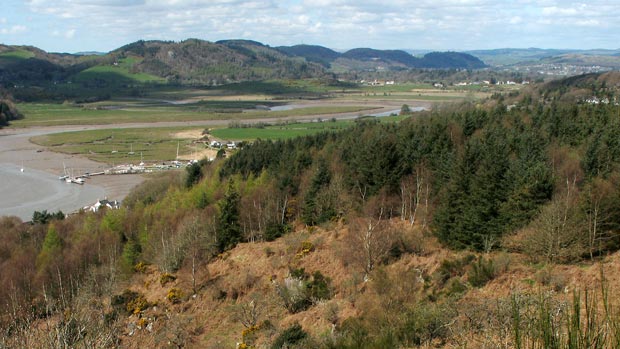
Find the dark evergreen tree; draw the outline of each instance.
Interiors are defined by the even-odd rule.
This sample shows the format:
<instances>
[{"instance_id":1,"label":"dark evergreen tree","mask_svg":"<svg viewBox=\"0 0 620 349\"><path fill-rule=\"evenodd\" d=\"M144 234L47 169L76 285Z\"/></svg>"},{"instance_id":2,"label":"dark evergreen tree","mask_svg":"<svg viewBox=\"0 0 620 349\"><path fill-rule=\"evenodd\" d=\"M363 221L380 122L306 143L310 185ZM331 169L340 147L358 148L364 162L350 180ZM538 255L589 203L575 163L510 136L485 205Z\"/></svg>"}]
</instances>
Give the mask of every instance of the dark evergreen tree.
<instances>
[{"instance_id":1,"label":"dark evergreen tree","mask_svg":"<svg viewBox=\"0 0 620 349\"><path fill-rule=\"evenodd\" d=\"M202 177L202 168L200 164L198 163L193 163L186 168L187 175L185 184L187 188L191 187L195 184L199 182Z\"/></svg>"},{"instance_id":2,"label":"dark evergreen tree","mask_svg":"<svg viewBox=\"0 0 620 349\"><path fill-rule=\"evenodd\" d=\"M225 196L219 204L219 214L217 222L217 247L220 252L233 248L241 241L241 227L239 221L239 204L240 198L234 183L230 178Z\"/></svg>"},{"instance_id":3,"label":"dark evergreen tree","mask_svg":"<svg viewBox=\"0 0 620 349\"><path fill-rule=\"evenodd\" d=\"M304 198L304 204L302 208L302 213L301 218L304 223L311 226L327 221L334 216L335 212L334 208L330 207L330 202L318 202L320 192L330 184L331 178L331 174L327 163L324 158L319 158L317 168Z\"/></svg>"}]
</instances>

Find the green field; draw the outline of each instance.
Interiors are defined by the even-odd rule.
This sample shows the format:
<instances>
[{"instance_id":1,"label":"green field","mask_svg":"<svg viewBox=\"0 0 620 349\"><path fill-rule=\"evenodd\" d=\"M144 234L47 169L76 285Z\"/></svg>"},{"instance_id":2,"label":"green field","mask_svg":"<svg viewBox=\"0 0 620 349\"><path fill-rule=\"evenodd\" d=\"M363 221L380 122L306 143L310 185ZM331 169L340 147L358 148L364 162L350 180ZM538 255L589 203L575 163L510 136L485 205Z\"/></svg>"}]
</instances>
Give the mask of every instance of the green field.
<instances>
[{"instance_id":1,"label":"green field","mask_svg":"<svg viewBox=\"0 0 620 349\"><path fill-rule=\"evenodd\" d=\"M13 64L15 64L23 60L28 59L34 57L34 53L26 50L17 49L17 50L8 51L0 53L0 66L5 68Z\"/></svg>"},{"instance_id":2,"label":"green field","mask_svg":"<svg viewBox=\"0 0 620 349\"><path fill-rule=\"evenodd\" d=\"M210 130L209 134L219 139L227 140L244 141L259 139L270 139L274 140L283 139L287 139L329 131L339 131L353 125L352 121L324 121L322 122L290 123L255 127L237 127L219 128Z\"/></svg>"},{"instance_id":3,"label":"green field","mask_svg":"<svg viewBox=\"0 0 620 349\"><path fill-rule=\"evenodd\" d=\"M26 50L16 49L18 50L9 51L1 53L0 54L0 58L13 59L26 59L34 57L34 53L31 52Z\"/></svg>"},{"instance_id":4,"label":"green field","mask_svg":"<svg viewBox=\"0 0 620 349\"><path fill-rule=\"evenodd\" d=\"M251 141L257 139L269 139L273 140L288 139L325 132L337 132L353 126L358 119L349 119L347 120L326 120L319 122L282 123L275 125L262 125L255 127L236 127L218 128L209 130L209 134L219 139L225 140L244 141ZM406 116L388 116L379 118L369 117L362 118L365 120L375 120L381 122L398 122L408 117Z\"/></svg>"},{"instance_id":5,"label":"green field","mask_svg":"<svg viewBox=\"0 0 620 349\"><path fill-rule=\"evenodd\" d=\"M141 155L145 162L155 161L172 160L176 158L177 145L179 145L179 155L190 154L195 151L204 149L204 145L193 145L190 138L181 139L174 135L179 132L191 130L196 130L196 128L180 127L170 128L161 128L110 129L68 132L32 137L31 142L50 148L50 150L70 154L83 155L93 160L110 164L131 163L140 163ZM129 154L132 150L134 154Z\"/></svg>"},{"instance_id":6,"label":"green field","mask_svg":"<svg viewBox=\"0 0 620 349\"><path fill-rule=\"evenodd\" d=\"M100 80L112 84L116 83L121 84L130 82L141 83L150 83L155 82L162 83L166 82L166 79L145 73L132 73L131 69L133 65L139 63L140 59L129 57L124 59L120 59L117 63L117 65L98 65L85 70L76 75L75 80L77 82L93 81Z\"/></svg>"}]
</instances>

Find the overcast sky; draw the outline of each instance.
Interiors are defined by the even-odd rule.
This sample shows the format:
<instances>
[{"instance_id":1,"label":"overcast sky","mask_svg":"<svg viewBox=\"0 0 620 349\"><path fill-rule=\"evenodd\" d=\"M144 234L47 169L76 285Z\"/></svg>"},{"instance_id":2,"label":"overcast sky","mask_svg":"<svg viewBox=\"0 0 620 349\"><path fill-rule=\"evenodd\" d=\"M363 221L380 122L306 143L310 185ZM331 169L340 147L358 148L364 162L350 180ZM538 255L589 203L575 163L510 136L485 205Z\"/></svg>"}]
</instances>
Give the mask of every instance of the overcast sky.
<instances>
[{"instance_id":1,"label":"overcast sky","mask_svg":"<svg viewBox=\"0 0 620 349\"><path fill-rule=\"evenodd\" d=\"M388 49L468 50L512 47L517 48L537 47L542 48L620 48L620 0L592 0L588 1L554 0L296 0L270 1L211 0L0 0L0 43L36 46L48 51L63 52L94 51L106 52L135 41L156 39L180 41L189 38L196 38L212 41L227 39L251 39L273 46L301 44L315 44L337 49L364 47Z\"/></svg>"}]
</instances>

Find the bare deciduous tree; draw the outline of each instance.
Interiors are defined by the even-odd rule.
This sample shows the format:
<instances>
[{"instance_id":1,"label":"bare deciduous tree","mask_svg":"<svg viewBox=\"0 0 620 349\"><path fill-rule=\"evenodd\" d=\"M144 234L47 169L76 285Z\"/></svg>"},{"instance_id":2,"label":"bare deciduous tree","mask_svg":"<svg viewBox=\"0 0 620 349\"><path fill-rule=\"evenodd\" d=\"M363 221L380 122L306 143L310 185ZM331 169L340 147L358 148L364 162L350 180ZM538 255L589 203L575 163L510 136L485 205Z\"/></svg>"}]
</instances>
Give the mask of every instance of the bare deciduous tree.
<instances>
[{"instance_id":1,"label":"bare deciduous tree","mask_svg":"<svg viewBox=\"0 0 620 349\"><path fill-rule=\"evenodd\" d=\"M347 240L348 246L347 254L351 261L358 265L364 272L367 275L382 261L386 258L395 240L394 230L389 226L389 222L383 217L383 211L382 209L378 217L367 217L363 218L359 217L352 220L349 229L349 235Z\"/></svg>"},{"instance_id":2,"label":"bare deciduous tree","mask_svg":"<svg viewBox=\"0 0 620 349\"><path fill-rule=\"evenodd\" d=\"M430 190L429 176L428 171L424 165L418 165L413 174L405 177L401 180L400 188L401 204L401 220L408 220L411 226L415 224L420 213L422 216L421 226L425 227L427 223L428 205Z\"/></svg>"},{"instance_id":3,"label":"bare deciduous tree","mask_svg":"<svg viewBox=\"0 0 620 349\"><path fill-rule=\"evenodd\" d=\"M577 211L576 199L577 195L576 190L576 181L567 177L565 190L557 195L550 203L543 208L540 214L534 221L531 226L530 234L526 237L524 244L524 248L530 255L542 257L551 262L566 261L576 258L583 253L584 245L584 237L582 223Z\"/></svg>"}]
</instances>

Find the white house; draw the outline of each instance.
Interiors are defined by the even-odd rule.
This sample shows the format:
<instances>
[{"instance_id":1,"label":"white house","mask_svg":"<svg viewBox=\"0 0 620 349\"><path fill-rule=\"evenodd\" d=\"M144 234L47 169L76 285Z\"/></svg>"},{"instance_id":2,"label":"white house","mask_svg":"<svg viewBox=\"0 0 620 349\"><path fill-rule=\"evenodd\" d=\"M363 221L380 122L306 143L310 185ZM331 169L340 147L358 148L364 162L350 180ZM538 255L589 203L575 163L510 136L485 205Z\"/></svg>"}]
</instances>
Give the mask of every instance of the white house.
<instances>
[{"instance_id":1,"label":"white house","mask_svg":"<svg viewBox=\"0 0 620 349\"><path fill-rule=\"evenodd\" d=\"M112 209L119 209L120 207L120 202L116 200L109 200L106 198L102 199L104 200L99 200L94 204L90 206L87 206L83 207L84 211L98 212L99 210L103 208Z\"/></svg>"}]
</instances>

